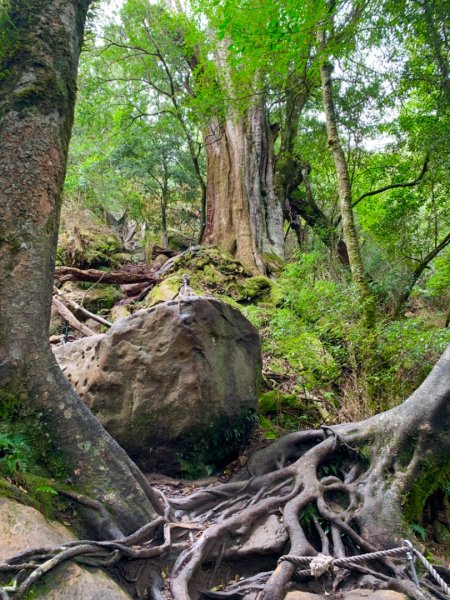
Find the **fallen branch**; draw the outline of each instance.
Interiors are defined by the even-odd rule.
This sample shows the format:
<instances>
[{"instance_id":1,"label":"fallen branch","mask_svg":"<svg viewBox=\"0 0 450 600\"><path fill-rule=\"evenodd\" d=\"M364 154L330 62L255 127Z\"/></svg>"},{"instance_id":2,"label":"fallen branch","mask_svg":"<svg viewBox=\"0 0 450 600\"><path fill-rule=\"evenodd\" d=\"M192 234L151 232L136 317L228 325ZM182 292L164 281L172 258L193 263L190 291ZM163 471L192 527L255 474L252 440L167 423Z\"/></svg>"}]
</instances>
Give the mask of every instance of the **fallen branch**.
<instances>
[{"instance_id":1,"label":"fallen branch","mask_svg":"<svg viewBox=\"0 0 450 600\"><path fill-rule=\"evenodd\" d=\"M152 258L153 259L154 259L159 255L164 255L169 258L171 258L177 255L178 253L162 247L157 245L153 245L151 254Z\"/></svg>"},{"instance_id":2,"label":"fallen branch","mask_svg":"<svg viewBox=\"0 0 450 600\"><path fill-rule=\"evenodd\" d=\"M149 270L142 269L133 271L117 271L107 272L95 269L88 269L84 270L73 267L63 266L58 266L55 270L55 279L59 281L76 281L97 282L101 279L101 284L122 284L146 282L155 284L159 282L159 277Z\"/></svg>"},{"instance_id":3,"label":"fallen branch","mask_svg":"<svg viewBox=\"0 0 450 600\"><path fill-rule=\"evenodd\" d=\"M79 321L73 314L65 305L62 301L57 298L58 297L52 296L52 304L56 311L61 315L64 320L68 322L71 327L81 332L85 337L89 336L97 334L88 327Z\"/></svg>"},{"instance_id":4,"label":"fallen branch","mask_svg":"<svg viewBox=\"0 0 450 600\"><path fill-rule=\"evenodd\" d=\"M113 326L111 322L96 314L91 312L76 302L72 300L65 297L64 293L60 290L55 287L53 288L54 294L58 295L67 303L73 308L78 311L82 312L86 316L95 320L100 323L109 327Z\"/></svg>"}]
</instances>

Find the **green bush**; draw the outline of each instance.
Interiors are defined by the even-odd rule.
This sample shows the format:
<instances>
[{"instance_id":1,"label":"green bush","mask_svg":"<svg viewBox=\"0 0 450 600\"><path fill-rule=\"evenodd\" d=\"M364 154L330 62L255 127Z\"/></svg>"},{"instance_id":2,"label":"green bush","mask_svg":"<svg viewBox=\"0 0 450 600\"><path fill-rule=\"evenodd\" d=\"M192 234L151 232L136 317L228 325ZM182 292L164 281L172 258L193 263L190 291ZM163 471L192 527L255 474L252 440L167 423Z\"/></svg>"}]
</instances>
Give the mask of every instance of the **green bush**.
<instances>
[{"instance_id":1,"label":"green bush","mask_svg":"<svg viewBox=\"0 0 450 600\"><path fill-rule=\"evenodd\" d=\"M31 450L27 442L24 437L18 434L0 433L0 472L7 476L12 476L18 473L26 471L28 466L31 453Z\"/></svg>"},{"instance_id":2,"label":"green bush","mask_svg":"<svg viewBox=\"0 0 450 600\"><path fill-rule=\"evenodd\" d=\"M316 252L300 255L283 269L278 282L281 295L277 307L267 302L247 306L243 311L261 333L266 371L276 373L275 380L281 383L268 382L261 398L262 428L266 436L272 437L282 429L297 429L301 424L299 414L278 401L279 410L275 414L267 411L267 402L269 398L286 399L291 394L302 394L306 390L327 404L322 416L328 411L332 420L360 419L400 403L420 385L450 340L450 331L436 326L436 320L426 313L413 318L393 320L386 315L379 319L373 331L368 332L361 322L360 308L349 277L344 273L330 272L326 257ZM444 269L440 269L440 280L445 277ZM311 405L304 410L316 411L316 407ZM304 419L311 424L311 418Z\"/></svg>"}]
</instances>

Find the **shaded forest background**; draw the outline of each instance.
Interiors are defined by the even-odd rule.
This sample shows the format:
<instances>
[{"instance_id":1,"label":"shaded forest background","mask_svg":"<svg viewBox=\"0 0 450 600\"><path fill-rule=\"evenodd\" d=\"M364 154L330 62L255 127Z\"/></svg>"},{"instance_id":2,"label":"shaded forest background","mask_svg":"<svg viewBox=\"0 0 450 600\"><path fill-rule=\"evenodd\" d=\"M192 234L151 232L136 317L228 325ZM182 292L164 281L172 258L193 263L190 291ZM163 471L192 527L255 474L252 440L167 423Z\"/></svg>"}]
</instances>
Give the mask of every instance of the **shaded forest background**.
<instances>
[{"instance_id":1,"label":"shaded forest background","mask_svg":"<svg viewBox=\"0 0 450 600\"><path fill-rule=\"evenodd\" d=\"M273 188L283 210L284 256L266 252L256 270L272 278L246 294L237 294L205 269L196 287L239 303L243 311L261 331L264 342L266 383L264 400L279 416L262 421L269 437L296 426L296 396L316 399L322 417L336 421L358 420L399 403L419 385L448 342L450 280L449 127L448 38L445 1L377 2L351 6L344 2L330 7L326 47L317 46L317 17L323 9L321 3L267 3L200 2L187 7L130 0L113 16L102 16L102 4L94 8L98 16L87 37L81 62L77 108L65 188L60 263L71 264L66 239L106 226L105 213L135 221L138 232L134 238L140 249L127 259L150 261L153 244L179 252L202 241L222 246L255 272L255 268L218 229L204 232L208 182L216 177L210 149L230 136L226 123L248 123L250 111L261 110L269 127L273 158ZM321 65L326 58L331 68L332 90L340 141L348 171L358 248L371 297L376 305L376 318L368 329L365 317L367 302L362 297L349 261L339 204L339 177L327 137L321 82ZM94 250L92 256L72 257L73 265L88 267L101 263ZM111 251L110 266L127 258Z\"/></svg>"}]
</instances>

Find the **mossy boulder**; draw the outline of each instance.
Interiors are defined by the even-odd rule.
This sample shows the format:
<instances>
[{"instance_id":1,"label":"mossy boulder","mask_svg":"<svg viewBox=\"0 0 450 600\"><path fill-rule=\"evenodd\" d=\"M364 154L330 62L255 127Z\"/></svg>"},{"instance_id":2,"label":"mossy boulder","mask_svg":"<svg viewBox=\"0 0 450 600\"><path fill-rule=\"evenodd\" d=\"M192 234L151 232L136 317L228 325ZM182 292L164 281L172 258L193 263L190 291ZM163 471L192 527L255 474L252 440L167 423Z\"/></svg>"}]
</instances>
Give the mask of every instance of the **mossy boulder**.
<instances>
[{"instance_id":1,"label":"mossy boulder","mask_svg":"<svg viewBox=\"0 0 450 600\"><path fill-rule=\"evenodd\" d=\"M281 301L281 289L276 282L262 275L260 275L234 281L226 288L229 295L239 302L247 302L252 303L264 300L264 301L273 303L275 305Z\"/></svg>"},{"instance_id":2,"label":"mossy boulder","mask_svg":"<svg viewBox=\"0 0 450 600\"><path fill-rule=\"evenodd\" d=\"M80 396L109 432L143 469L175 474L184 473L190 476L208 473L235 459L240 449L246 442L255 422L261 367L261 352L258 332L239 311L218 300L202 298L163 303L116 322L106 334L94 336L58 347L54 351L61 368Z\"/></svg>"},{"instance_id":3,"label":"mossy boulder","mask_svg":"<svg viewBox=\"0 0 450 600\"><path fill-rule=\"evenodd\" d=\"M57 258L57 263L65 265L80 268L90 268L102 266L113 266L118 264L118 258L119 254L124 261L124 256L122 253L123 245L118 235L104 228L79 229L75 227L69 232L64 232L60 234L58 241Z\"/></svg>"},{"instance_id":4,"label":"mossy boulder","mask_svg":"<svg viewBox=\"0 0 450 600\"><path fill-rule=\"evenodd\" d=\"M176 251L183 251L188 249L193 243L192 238L188 236L184 233L180 231L173 229L169 228L168 232L168 240L170 249Z\"/></svg>"},{"instance_id":5,"label":"mossy boulder","mask_svg":"<svg viewBox=\"0 0 450 600\"><path fill-rule=\"evenodd\" d=\"M153 288L146 297L142 305L143 308L150 308L160 303L172 300L176 295L182 283L182 275L172 275Z\"/></svg>"},{"instance_id":6,"label":"mossy boulder","mask_svg":"<svg viewBox=\"0 0 450 600\"><path fill-rule=\"evenodd\" d=\"M281 300L281 289L276 282L264 276L254 276L228 253L216 247L196 247L184 253L175 259L170 270L163 281L153 288L143 303L143 307L151 307L158 303L173 299L182 285L183 275L188 275L193 293L200 296L210 296L218 298L232 304L245 304L262 301L277 305Z\"/></svg>"}]
</instances>

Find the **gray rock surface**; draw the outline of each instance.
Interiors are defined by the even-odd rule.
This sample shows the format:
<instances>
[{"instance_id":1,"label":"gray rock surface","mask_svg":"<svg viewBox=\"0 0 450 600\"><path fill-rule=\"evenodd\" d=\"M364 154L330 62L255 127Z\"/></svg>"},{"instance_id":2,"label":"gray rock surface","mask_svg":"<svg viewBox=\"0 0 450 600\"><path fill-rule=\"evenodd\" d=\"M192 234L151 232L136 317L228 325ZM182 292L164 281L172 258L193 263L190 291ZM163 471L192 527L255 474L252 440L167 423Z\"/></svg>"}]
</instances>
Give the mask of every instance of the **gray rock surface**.
<instances>
[{"instance_id":1,"label":"gray rock surface","mask_svg":"<svg viewBox=\"0 0 450 600\"><path fill-rule=\"evenodd\" d=\"M8 498L0 497L0 562L22 551L34 548L45 547L53 547L75 539L69 530L61 524L48 521L42 514L32 507L26 506ZM131 600L130 596L113 580L104 571L83 567L68 561L52 571L43 578L32 588L33 600Z\"/></svg>"},{"instance_id":2,"label":"gray rock surface","mask_svg":"<svg viewBox=\"0 0 450 600\"><path fill-rule=\"evenodd\" d=\"M193 298L188 301L163 303L116 322L107 333L86 338L55 348L55 355L64 373L81 397L110 433L125 449L141 468L172 474L183 471L194 476L203 474L195 468L203 465L205 470L232 460L250 432L257 407L258 388L261 366L261 353L258 332L237 309L216 299Z\"/></svg>"},{"instance_id":3,"label":"gray rock surface","mask_svg":"<svg viewBox=\"0 0 450 600\"><path fill-rule=\"evenodd\" d=\"M268 515L256 521L252 531L248 538L239 546L233 546L227 552L226 556L243 557L247 555L262 554L272 554L277 552L281 552L288 539L288 536L284 525L276 515Z\"/></svg>"}]
</instances>

